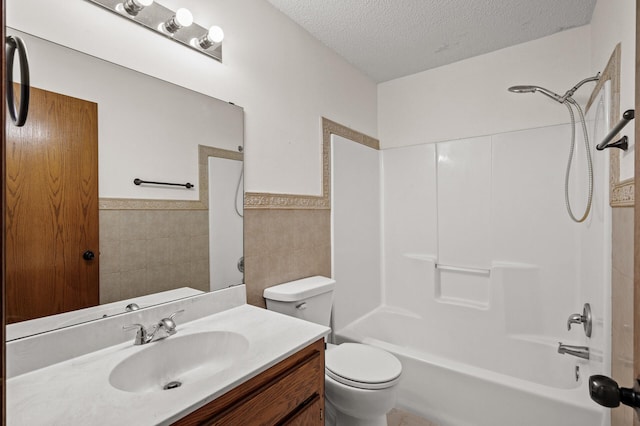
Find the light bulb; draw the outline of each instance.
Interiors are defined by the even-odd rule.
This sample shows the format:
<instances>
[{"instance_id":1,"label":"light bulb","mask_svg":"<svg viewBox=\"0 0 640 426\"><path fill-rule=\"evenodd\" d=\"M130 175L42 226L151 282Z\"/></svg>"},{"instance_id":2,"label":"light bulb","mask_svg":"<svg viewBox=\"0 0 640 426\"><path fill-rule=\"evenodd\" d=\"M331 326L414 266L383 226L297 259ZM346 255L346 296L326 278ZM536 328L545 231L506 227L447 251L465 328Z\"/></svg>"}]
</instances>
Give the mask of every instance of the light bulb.
<instances>
[{"instance_id":1,"label":"light bulb","mask_svg":"<svg viewBox=\"0 0 640 426\"><path fill-rule=\"evenodd\" d=\"M122 3L122 7L130 16L136 16L140 11L146 7L150 6L153 2L153 0L126 0Z\"/></svg>"},{"instance_id":2,"label":"light bulb","mask_svg":"<svg viewBox=\"0 0 640 426\"><path fill-rule=\"evenodd\" d=\"M179 8L176 12L173 17L165 22L163 26L166 31L172 34L176 32L181 28L190 26L193 22L193 17L190 11L184 8Z\"/></svg>"},{"instance_id":3,"label":"light bulb","mask_svg":"<svg viewBox=\"0 0 640 426\"><path fill-rule=\"evenodd\" d=\"M224 32L220 27L216 26L212 26L205 35L196 40L196 43L203 49L207 49L211 47L216 47L223 41L224 37Z\"/></svg>"}]
</instances>

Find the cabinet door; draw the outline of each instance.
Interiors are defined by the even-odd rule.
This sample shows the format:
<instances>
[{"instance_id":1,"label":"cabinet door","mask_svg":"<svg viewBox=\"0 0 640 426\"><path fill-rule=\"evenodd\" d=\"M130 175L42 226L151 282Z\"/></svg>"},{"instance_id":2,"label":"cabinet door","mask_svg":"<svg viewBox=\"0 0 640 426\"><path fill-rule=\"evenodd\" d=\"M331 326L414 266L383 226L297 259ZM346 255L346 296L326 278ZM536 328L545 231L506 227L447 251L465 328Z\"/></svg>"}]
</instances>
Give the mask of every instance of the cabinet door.
<instances>
[{"instance_id":1,"label":"cabinet door","mask_svg":"<svg viewBox=\"0 0 640 426\"><path fill-rule=\"evenodd\" d=\"M201 408L174 423L174 426L216 425L225 426L269 426L289 424L294 425L323 425L324 393L324 340L321 339L225 394ZM313 420L306 422L307 418Z\"/></svg>"},{"instance_id":2,"label":"cabinet door","mask_svg":"<svg viewBox=\"0 0 640 426\"><path fill-rule=\"evenodd\" d=\"M311 396L318 396L317 385L318 377L324 373L320 366L320 355L308 359L289 370L279 378L263 387L257 394L253 395L239 405L228 412L216 417L210 424L215 425L273 425L280 424L285 418L301 409L305 403Z\"/></svg>"}]
</instances>

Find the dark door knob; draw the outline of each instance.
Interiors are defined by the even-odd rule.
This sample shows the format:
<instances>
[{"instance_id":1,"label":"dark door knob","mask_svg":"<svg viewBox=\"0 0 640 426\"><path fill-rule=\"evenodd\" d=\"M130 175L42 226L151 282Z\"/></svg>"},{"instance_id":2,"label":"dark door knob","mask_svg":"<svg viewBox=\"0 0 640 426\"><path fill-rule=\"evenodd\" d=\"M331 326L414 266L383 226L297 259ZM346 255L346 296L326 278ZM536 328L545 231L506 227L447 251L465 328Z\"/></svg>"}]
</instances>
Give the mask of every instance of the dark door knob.
<instances>
[{"instance_id":1,"label":"dark door knob","mask_svg":"<svg viewBox=\"0 0 640 426\"><path fill-rule=\"evenodd\" d=\"M589 389L591 398L597 403L606 407L618 407L621 403L636 408L640 408L640 385L637 381L634 389L626 388L620 388L616 381L606 376L600 375L594 375L589 378Z\"/></svg>"},{"instance_id":2,"label":"dark door knob","mask_svg":"<svg viewBox=\"0 0 640 426\"><path fill-rule=\"evenodd\" d=\"M82 256L84 260L89 261L93 260L95 257L95 253L90 250L88 250L84 252Z\"/></svg>"}]
</instances>

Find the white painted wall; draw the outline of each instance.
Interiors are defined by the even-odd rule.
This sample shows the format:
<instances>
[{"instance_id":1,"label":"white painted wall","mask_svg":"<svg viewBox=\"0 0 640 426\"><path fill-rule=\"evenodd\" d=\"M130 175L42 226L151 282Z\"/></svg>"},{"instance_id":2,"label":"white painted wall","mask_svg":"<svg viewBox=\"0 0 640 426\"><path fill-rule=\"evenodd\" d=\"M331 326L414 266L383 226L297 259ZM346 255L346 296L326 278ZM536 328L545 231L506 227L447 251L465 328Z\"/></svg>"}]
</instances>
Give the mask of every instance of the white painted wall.
<instances>
[{"instance_id":1,"label":"white painted wall","mask_svg":"<svg viewBox=\"0 0 640 426\"><path fill-rule=\"evenodd\" d=\"M474 137L569 122L569 117L565 107L541 95L514 94L507 91L510 86L528 84L541 86L561 94L592 73L590 66L590 51L591 35L589 26L584 26L547 37L462 61L380 84L378 88L378 134L383 148L397 147L422 143ZM590 93L592 86L587 85L575 96L581 103L585 102Z\"/></svg>"},{"instance_id":2,"label":"white painted wall","mask_svg":"<svg viewBox=\"0 0 640 426\"><path fill-rule=\"evenodd\" d=\"M165 0L161 3L170 8L187 7L193 12L196 22L206 27L215 24L220 25L225 32L222 64L129 22L86 1L52 0L8 0L6 21L9 26L59 43L244 107L245 113L245 137L246 187L248 191L282 192L317 195L321 194L321 139L320 116L326 117L373 136L377 133L376 84L263 0L206 1L198 0Z\"/></svg>"},{"instance_id":3,"label":"white painted wall","mask_svg":"<svg viewBox=\"0 0 640 426\"><path fill-rule=\"evenodd\" d=\"M380 151L365 146L339 136L332 135L332 263L333 277L336 281L334 295L333 328L338 330L380 305L382 299L381 292L381 260Z\"/></svg>"},{"instance_id":4,"label":"white painted wall","mask_svg":"<svg viewBox=\"0 0 640 426\"><path fill-rule=\"evenodd\" d=\"M616 44L621 42L620 99L620 107L621 113L626 110L635 108L635 52L636 10L636 2L627 0L597 0L591 23L591 65L594 72L601 71L605 66ZM622 132L630 138L630 149L621 155L621 168L620 179L633 178L634 170L634 154L635 150L634 137L634 119Z\"/></svg>"}]
</instances>

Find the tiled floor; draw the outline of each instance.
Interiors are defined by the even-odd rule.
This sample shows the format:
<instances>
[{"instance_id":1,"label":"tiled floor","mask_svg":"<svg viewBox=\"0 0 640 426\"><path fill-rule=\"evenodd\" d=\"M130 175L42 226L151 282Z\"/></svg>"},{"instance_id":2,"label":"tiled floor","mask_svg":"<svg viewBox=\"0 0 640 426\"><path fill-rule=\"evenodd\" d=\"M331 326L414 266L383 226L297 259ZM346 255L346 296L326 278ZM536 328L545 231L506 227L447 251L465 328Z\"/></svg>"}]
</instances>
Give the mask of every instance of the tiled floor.
<instances>
[{"instance_id":1,"label":"tiled floor","mask_svg":"<svg viewBox=\"0 0 640 426\"><path fill-rule=\"evenodd\" d=\"M387 415L388 426L439 426L431 422L416 415L403 411L393 408Z\"/></svg>"}]
</instances>

